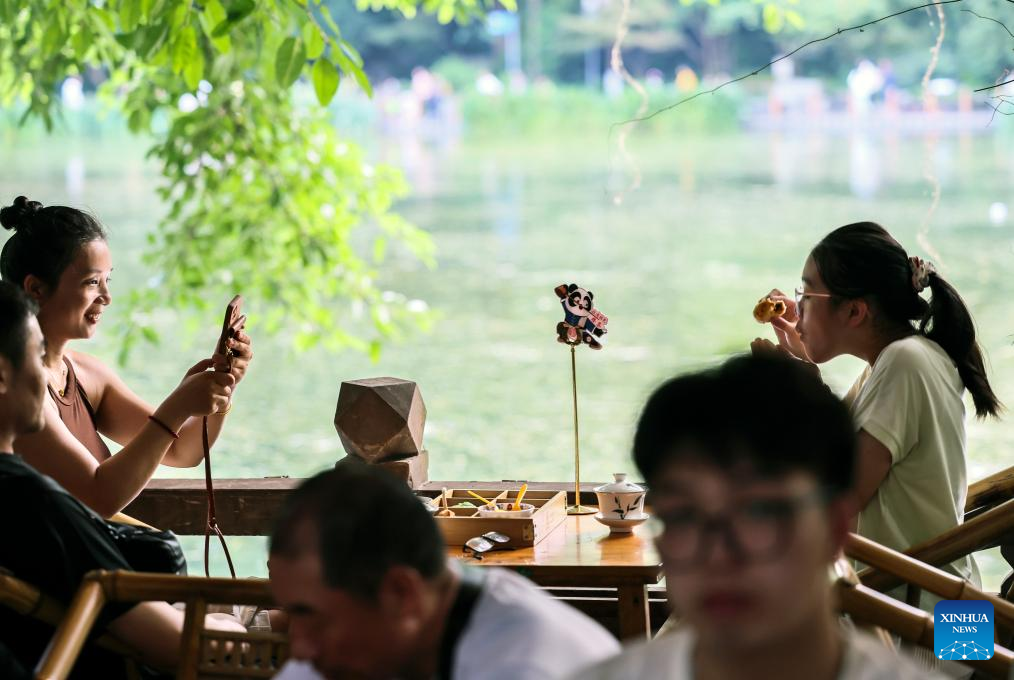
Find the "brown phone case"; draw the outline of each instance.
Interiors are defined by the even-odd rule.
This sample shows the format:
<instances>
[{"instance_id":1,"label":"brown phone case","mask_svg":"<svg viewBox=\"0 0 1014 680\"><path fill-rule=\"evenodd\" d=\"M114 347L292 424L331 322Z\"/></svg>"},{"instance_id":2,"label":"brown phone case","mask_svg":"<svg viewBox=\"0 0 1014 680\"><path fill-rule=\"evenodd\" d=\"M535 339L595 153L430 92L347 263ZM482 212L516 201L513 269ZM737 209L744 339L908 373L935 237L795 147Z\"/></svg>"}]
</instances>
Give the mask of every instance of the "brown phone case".
<instances>
[{"instance_id":1,"label":"brown phone case","mask_svg":"<svg viewBox=\"0 0 1014 680\"><path fill-rule=\"evenodd\" d=\"M226 342L244 328L246 317L241 314L242 302L242 295L235 295L227 306L224 319L222 331L215 350L216 354L228 355Z\"/></svg>"}]
</instances>

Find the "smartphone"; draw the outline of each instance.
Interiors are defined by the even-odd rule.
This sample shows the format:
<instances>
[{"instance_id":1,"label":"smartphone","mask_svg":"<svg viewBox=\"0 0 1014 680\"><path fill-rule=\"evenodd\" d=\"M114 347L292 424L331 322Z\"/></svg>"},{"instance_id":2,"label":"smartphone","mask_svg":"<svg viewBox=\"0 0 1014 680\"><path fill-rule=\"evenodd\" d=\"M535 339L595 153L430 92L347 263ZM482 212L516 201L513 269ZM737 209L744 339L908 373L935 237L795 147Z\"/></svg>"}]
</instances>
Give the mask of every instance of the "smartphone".
<instances>
[{"instance_id":1,"label":"smartphone","mask_svg":"<svg viewBox=\"0 0 1014 680\"><path fill-rule=\"evenodd\" d=\"M229 356L231 365L231 356L228 352L227 345L227 341L235 336L245 326L246 316L241 313L242 304L243 300L241 295L235 295L227 306L226 310L221 334L214 353Z\"/></svg>"}]
</instances>

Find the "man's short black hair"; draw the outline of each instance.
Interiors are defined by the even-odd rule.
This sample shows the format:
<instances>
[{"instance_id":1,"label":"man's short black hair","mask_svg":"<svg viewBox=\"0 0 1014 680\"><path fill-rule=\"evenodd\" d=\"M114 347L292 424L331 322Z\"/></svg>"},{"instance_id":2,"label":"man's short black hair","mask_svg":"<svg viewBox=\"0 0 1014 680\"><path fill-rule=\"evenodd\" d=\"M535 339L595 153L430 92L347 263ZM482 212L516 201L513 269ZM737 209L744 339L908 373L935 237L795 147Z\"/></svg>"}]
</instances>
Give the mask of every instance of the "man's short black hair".
<instances>
[{"instance_id":1,"label":"man's short black hair","mask_svg":"<svg viewBox=\"0 0 1014 680\"><path fill-rule=\"evenodd\" d=\"M446 565L445 545L436 523L405 483L386 471L365 464L350 463L319 474L307 480L287 499L270 540L270 554L295 559L309 552L317 552L321 561L324 581L329 586L369 600L375 600L382 579L392 566L409 566L428 580L445 573ZM308 524L316 542L308 545L302 528Z\"/></svg>"},{"instance_id":2,"label":"man's short black hair","mask_svg":"<svg viewBox=\"0 0 1014 680\"><path fill-rule=\"evenodd\" d=\"M19 370L25 357L26 346L28 337L28 319L37 312L37 306L22 290L13 284L5 281L0 281L0 355L6 358L12 365L15 370Z\"/></svg>"},{"instance_id":3,"label":"man's short black hair","mask_svg":"<svg viewBox=\"0 0 1014 680\"><path fill-rule=\"evenodd\" d=\"M847 408L803 362L775 355L756 357L747 355L732 358L716 368L671 379L653 393L642 412L634 439L633 458L649 486L662 469L686 456L696 455L724 470L741 461L750 465L757 473L766 476L802 471L812 473L824 491L835 497L852 488L856 453L856 437Z\"/></svg>"}]
</instances>

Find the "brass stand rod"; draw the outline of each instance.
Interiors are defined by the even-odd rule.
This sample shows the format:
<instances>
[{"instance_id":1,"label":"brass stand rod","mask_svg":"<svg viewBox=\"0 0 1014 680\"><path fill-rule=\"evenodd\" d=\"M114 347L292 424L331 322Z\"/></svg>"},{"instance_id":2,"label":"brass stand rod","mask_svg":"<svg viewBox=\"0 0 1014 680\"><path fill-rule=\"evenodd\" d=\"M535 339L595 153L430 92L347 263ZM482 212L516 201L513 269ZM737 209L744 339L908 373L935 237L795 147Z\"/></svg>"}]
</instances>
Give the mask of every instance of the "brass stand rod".
<instances>
[{"instance_id":1,"label":"brass stand rod","mask_svg":"<svg viewBox=\"0 0 1014 680\"><path fill-rule=\"evenodd\" d=\"M571 349L572 379L573 397L574 425L575 470L575 506L579 508L581 504L580 485L580 462L578 410L576 374L576 348L572 344Z\"/></svg>"}]
</instances>

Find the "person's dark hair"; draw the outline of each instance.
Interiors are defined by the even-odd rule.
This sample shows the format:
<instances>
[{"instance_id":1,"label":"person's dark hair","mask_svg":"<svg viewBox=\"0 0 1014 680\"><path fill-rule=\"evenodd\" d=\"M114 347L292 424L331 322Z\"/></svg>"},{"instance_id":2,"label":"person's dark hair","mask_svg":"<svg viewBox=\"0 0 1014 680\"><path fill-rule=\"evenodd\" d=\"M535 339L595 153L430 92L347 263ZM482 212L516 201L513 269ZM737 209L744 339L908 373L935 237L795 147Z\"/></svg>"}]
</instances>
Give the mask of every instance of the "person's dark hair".
<instances>
[{"instance_id":1,"label":"person's dark hair","mask_svg":"<svg viewBox=\"0 0 1014 680\"><path fill-rule=\"evenodd\" d=\"M40 203L19 195L11 205L0 209L0 225L15 232L4 245L0 259L0 277L21 287L27 275L34 275L51 288L57 286L61 275L76 255L79 247L93 241L106 240L105 231L94 217L78 209L64 206L44 206Z\"/></svg>"},{"instance_id":2,"label":"person's dark hair","mask_svg":"<svg viewBox=\"0 0 1014 680\"><path fill-rule=\"evenodd\" d=\"M882 226L871 222L860 222L843 226L831 232L812 250L811 256L829 292L837 298L846 299L864 298L878 311L884 326L913 329L913 322L918 322L918 331L941 346L956 365L964 385L972 396L977 416L997 416L1002 407L987 378L982 352L977 342L974 324L969 312L958 292L938 274L932 271L927 279L931 295L929 303L921 297L913 284L913 272L907 252Z\"/></svg>"},{"instance_id":3,"label":"person's dark hair","mask_svg":"<svg viewBox=\"0 0 1014 680\"><path fill-rule=\"evenodd\" d=\"M11 283L0 281L0 355L9 360L15 370L19 370L24 360L28 336L28 319L37 312L37 306L21 289Z\"/></svg>"},{"instance_id":4,"label":"person's dark hair","mask_svg":"<svg viewBox=\"0 0 1014 680\"><path fill-rule=\"evenodd\" d=\"M293 559L314 551L320 558L325 584L367 600L375 600L381 581L392 566L409 566L429 581L444 573L446 568L445 545L436 523L405 483L388 472L365 464L349 463L319 474L307 480L287 499L270 539L270 554ZM316 543L308 544L305 531L299 530L308 526Z\"/></svg>"},{"instance_id":5,"label":"person's dark hair","mask_svg":"<svg viewBox=\"0 0 1014 680\"><path fill-rule=\"evenodd\" d=\"M856 438L847 408L802 362L773 354L761 356L738 356L713 369L673 378L658 388L650 397L639 418L633 444L633 460L650 487L663 468L691 457L727 470L738 463L747 463L760 476L776 476L796 471L812 473L823 491L831 498L844 494L853 486L856 451Z\"/></svg>"}]
</instances>

